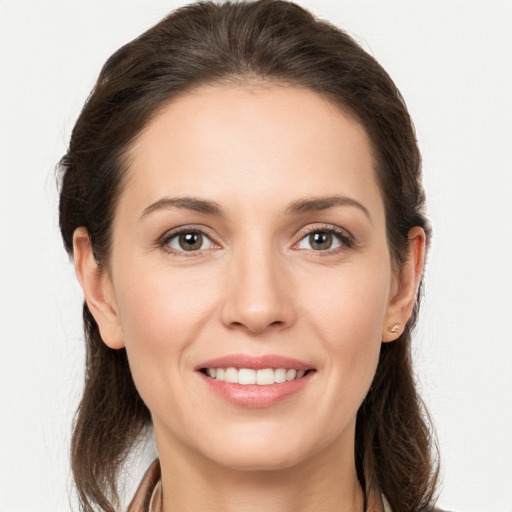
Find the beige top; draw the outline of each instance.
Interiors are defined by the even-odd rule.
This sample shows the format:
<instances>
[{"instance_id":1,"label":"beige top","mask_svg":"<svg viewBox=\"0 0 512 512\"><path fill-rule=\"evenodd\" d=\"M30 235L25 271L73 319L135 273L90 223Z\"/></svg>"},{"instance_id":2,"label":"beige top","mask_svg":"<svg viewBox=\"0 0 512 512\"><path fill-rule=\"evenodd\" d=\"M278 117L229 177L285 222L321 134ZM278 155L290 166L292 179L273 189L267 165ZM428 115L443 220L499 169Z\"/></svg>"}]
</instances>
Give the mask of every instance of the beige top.
<instances>
[{"instance_id":1,"label":"beige top","mask_svg":"<svg viewBox=\"0 0 512 512\"><path fill-rule=\"evenodd\" d=\"M162 512L162 490L160 464L156 459L147 471L133 499L128 508L128 512ZM375 495L370 498L370 502L368 508L368 512L392 512L388 502L384 496Z\"/></svg>"}]
</instances>

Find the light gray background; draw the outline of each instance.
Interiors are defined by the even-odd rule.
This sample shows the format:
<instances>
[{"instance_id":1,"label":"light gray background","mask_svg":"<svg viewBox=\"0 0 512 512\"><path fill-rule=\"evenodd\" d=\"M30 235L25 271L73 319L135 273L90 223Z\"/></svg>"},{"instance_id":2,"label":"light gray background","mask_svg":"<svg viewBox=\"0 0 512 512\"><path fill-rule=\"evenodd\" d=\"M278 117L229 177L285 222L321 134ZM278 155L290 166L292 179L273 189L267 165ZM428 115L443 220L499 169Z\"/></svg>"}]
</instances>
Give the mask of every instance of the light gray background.
<instances>
[{"instance_id":1,"label":"light gray background","mask_svg":"<svg viewBox=\"0 0 512 512\"><path fill-rule=\"evenodd\" d=\"M512 199L512 100L512 1L367 1L305 0L298 2L348 29L384 65L401 89L415 121L424 160L425 182L435 234L427 268L426 298L415 346L418 378L437 427L443 463L442 505L464 512L512 512L511 486L512 428L512 298ZM50 1L0 0L0 301L1 379L0 512L64 512L73 503L67 458L70 426L82 384L81 293L59 239L54 166L64 151L73 123L105 59L118 47L144 30L181 2ZM152 455L140 455L130 487Z\"/></svg>"}]
</instances>

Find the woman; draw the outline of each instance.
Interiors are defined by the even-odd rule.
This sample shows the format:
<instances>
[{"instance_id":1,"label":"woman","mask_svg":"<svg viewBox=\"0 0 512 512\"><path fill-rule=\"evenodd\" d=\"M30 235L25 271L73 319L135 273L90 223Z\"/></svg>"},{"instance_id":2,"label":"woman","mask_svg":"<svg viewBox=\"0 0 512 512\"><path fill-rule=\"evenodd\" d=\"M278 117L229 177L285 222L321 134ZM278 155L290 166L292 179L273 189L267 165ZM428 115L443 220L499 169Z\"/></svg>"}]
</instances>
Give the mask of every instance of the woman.
<instances>
[{"instance_id":1,"label":"woman","mask_svg":"<svg viewBox=\"0 0 512 512\"><path fill-rule=\"evenodd\" d=\"M407 511L433 510L437 469L431 451L431 431L415 389L410 360L410 344L429 233L420 178L420 158L411 121L399 92L383 69L346 34L288 2L266 0L249 3L195 4L177 11L109 58L74 128L67 154L62 158L61 231L85 295L84 314L87 348L86 383L74 430L71 462L83 510L114 510L118 501L116 482L120 466L137 438L153 426L159 457L143 481L129 510L284 510Z\"/></svg>"}]
</instances>

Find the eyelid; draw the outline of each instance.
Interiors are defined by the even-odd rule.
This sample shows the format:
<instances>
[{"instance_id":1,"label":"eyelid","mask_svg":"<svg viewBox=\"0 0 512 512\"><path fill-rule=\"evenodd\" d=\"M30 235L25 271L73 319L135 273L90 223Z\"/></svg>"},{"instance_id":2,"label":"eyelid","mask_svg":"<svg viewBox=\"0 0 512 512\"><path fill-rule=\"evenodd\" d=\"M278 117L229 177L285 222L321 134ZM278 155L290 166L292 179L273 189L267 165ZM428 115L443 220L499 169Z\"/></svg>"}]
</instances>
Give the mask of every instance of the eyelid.
<instances>
[{"instance_id":1,"label":"eyelid","mask_svg":"<svg viewBox=\"0 0 512 512\"><path fill-rule=\"evenodd\" d=\"M294 248L305 238L315 232L321 232L332 233L341 242L342 246L338 248L321 251L313 251L319 253L328 254L333 252L342 251L348 248L352 248L356 245L356 241L352 234L347 230L338 226L331 224L317 223L319 224L310 224L298 231L297 236L298 240L293 245Z\"/></svg>"},{"instance_id":2,"label":"eyelid","mask_svg":"<svg viewBox=\"0 0 512 512\"><path fill-rule=\"evenodd\" d=\"M211 230L203 225L190 224L175 227L167 231L157 239L156 245L170 254L177 254L187 256L197 255L209 250L222 248L221 244ZM332 224L318 223L310 224L300 229L296 234L297 241L293 244L292 248L297 248L297 245L306 237L316 232L324 232L331 233L341 242L342 246L329 250L318 251L310 250L320 254L328 254L345 250L356 246L356 240L348 230ZM176 250L168 246L170 239L185 233L199 233L207 238L217 247L205 249L201 249L194 251Z\"/></svg>"},{"instance_id":3,"label":"eyelid","mask_svg":"<svg viewBox=\"0 0 512 512\"><path fill-rule=\"evenodd\" d=\"M169 254L177 254L185 256L192 256L200 254L208 250L221 248L221 244L217 241L215 236L212 235L211 230L202 225L197 225L194 224L190 225L184 225L178 226L167 231L157 239L157 245ZM188 233L197 233L209 239L212 244L217 246L213 248L203 249L192 251L179 250L172 248L168 245L172 239L182 234L186 234Z\"/></svg>"}]
</instances>

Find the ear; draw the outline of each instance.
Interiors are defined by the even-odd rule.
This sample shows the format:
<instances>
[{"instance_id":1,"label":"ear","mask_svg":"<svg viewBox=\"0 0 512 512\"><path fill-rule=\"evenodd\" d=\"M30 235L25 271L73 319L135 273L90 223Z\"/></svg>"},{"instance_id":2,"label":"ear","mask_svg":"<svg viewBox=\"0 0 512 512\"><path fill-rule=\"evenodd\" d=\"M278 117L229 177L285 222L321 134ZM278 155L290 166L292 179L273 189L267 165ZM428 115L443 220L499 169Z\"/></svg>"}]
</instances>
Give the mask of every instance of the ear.
<instances>
[{"instance_id":1,"label":"ear","mask_svg":"<svg viewBox=\"0 0 512 512\"><path fill-rule=\"evenodd\" d=\"M382 333L382 342L388 342L393 341L401 335L407 322L411 315L416 298L419 285L423 270L426 247L426 235L422 228L417 226L410 230L408 236L408 249L407 260L400 270L394 281L390 299L384 321Z\"/></svg>"},{"instance_id":2,"label":"ear","mask_svg":"<svg viewBox=\"0 0 512 512\"><path fill-rule=\"evenodd\" d=\"M124 343L111 281L106 269L99 266L94 256L88 232L85 228L81 227L75 230L73 237L73 255L75 271L84 293L86 303L98 326L102 340L109 348L116 349L124 347Z\"/></svg>"}]
</instances>

